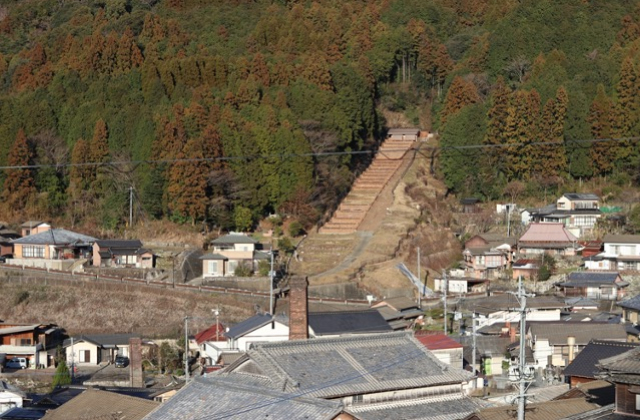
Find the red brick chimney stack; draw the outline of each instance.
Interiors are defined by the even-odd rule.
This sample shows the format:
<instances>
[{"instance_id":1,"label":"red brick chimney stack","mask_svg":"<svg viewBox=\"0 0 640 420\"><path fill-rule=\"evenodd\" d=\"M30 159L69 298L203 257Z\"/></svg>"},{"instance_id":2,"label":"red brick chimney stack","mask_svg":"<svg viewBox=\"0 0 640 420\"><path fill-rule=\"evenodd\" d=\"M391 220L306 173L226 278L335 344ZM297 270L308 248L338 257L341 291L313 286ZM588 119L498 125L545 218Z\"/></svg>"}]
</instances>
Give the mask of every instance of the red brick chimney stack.
<instances>
[{"instance_id":1,"label":"red brick chimney stack","mask_svg":"<svg viewBox=\"0 0 640 420\"><path fill-rule=\"evenodd\" d=\"M308 339L308 302L307 298L308 290L308 281L306 277L299 276L291 277L289 284L290 288L289 295L289 340L304 340Z\"/></svg>"}]
</instances>

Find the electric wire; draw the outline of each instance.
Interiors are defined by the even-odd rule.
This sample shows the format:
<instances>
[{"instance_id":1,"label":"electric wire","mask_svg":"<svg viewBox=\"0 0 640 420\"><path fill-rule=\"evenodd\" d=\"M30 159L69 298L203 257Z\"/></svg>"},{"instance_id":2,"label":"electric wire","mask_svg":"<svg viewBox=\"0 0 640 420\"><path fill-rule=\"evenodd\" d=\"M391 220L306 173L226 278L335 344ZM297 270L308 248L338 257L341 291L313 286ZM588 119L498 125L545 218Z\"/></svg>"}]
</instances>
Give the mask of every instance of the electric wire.
<instances>
[{"instance_id":1,"label":"electric wire","mask_svg":"<svg viewBox=\"0 0 640 420\"><path fill-rule=\"evenodd\" d=\"M317 158L343 156L374 155L379 151L375 150L361 150L359 151L343 151L296 153L242 155L232 156L223 156L206 158L189 158L124 160L101 162L81 162L77 163L65 162L46 164L14 165L6 165L0 166L0 170L33 169L45 168L111 166L137 165L144 164L155 165L180 163L220 162L265 159L276 159ZM576 140L568 140L564 142L551 141L507 144L485 144L450 146L438 146L422 145L408 149L385 149L385 153L390 152L407 152L411 150L418 151L426 150L431 151L459 151L481 149L494 149L509 148L515 151L525 147L534 146L563 146L570 143L575 144L587 144L613 142L618 143L636 141L640 140L640 136L635 137L607 138ZM432 157L421 155L421 159L431 159Z\"/></svg>"}]
</instances>

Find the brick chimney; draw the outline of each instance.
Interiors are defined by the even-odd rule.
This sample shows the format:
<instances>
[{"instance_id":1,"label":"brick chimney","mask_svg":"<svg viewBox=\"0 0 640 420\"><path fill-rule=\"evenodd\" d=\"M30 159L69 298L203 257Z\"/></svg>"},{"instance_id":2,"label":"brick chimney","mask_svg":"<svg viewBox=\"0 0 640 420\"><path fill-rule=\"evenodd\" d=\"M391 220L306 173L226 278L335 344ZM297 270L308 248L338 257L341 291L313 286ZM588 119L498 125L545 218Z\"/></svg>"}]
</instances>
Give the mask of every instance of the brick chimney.
<instances>
[{"instance_id":1,"label":"brick chimney","mask_svg":"<svg viewBox=\"0 0 640 420\"><path fill-rule=\"evenodd\" d=\"M308 339L308 302L307 298L308 288L308 281L306 277L299 276L291 277L289 284L290 288L289 295L289 340L303 340Z\"/></svg>"},{"instance_id":2,"label":"brick chimney","mask_svg":"<svg viewBox=\"0 0 640 420\"><path fill-rule=\"evenodd\" d=\"M142 343L141 338L130 338L129 341L130 377L131 383L131 387L135 387L140 388L144 387L144 381L142 365Z\"/></svg>"}]
</instances>

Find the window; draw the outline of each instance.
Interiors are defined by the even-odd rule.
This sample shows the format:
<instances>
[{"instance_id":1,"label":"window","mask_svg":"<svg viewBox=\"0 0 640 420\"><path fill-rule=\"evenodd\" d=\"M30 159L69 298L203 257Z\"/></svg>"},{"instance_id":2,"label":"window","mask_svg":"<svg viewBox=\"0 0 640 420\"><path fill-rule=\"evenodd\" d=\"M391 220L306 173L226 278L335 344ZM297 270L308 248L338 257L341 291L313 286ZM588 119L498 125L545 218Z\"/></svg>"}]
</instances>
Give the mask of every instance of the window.
<instances>
[{"instance_id":1,"label":"window","mask_svg":"<svg viewBox=\"0 0 640 420\"><path fill-rule=\"evenodd\" d=\"M218 261L209 261L209 265L208 270L209 274L218 274Z\"/></svg>"},{"instance_id":2,"label":"window","mask_svg":"<svg viewBox=\"0 0 640 420\"><path fill-rule=\"evenodd\" d=\"M42 246L25 246L27 245L23 246L23 257L26 258L44 258L44 247Z\"/></svg>"},{"instance_id":3,"label":"window","mask_svg":"<svg viewBox=\"0 0 640 420\"><path fill-rule=\"evenodd\" d=\"M640 394L636 394L635 397L635 407L636 411L640 411Z\"/></svg>"},{"instance_id":4,"label":"window","mask_svg":"<svg viewBox=\"0 0 640 420\"><path fill-rule=\"evenodd\" d=\"M32 344L32 340L29 338L25 338L27 339L20 339L20 346L31 346Z\"/></svg>"}]
</instances>

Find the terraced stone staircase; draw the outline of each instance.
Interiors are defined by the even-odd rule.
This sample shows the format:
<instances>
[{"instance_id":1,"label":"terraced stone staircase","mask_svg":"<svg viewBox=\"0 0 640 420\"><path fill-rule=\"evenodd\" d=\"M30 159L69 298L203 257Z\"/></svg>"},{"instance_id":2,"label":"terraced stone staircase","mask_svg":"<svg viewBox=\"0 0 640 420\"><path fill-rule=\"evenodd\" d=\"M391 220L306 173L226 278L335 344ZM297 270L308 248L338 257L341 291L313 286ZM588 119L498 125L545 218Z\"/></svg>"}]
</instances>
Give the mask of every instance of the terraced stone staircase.
<instances>
[{"instance_id":1,"label":"terraced stone staircase","mask_svg":"<svg viewBox=\"0 0 640 420\"><path fill-rule=\"evenodd\" d=\"M384 142L379 149L374 159L367 169L360 175L353 185L349 193L341 203L329 221L318 231L322 234L350 234L356 232L370 209L383 189L401 165L407 152L416 142L409 140L389 140Z\"/></svg>"}]
</instances>

